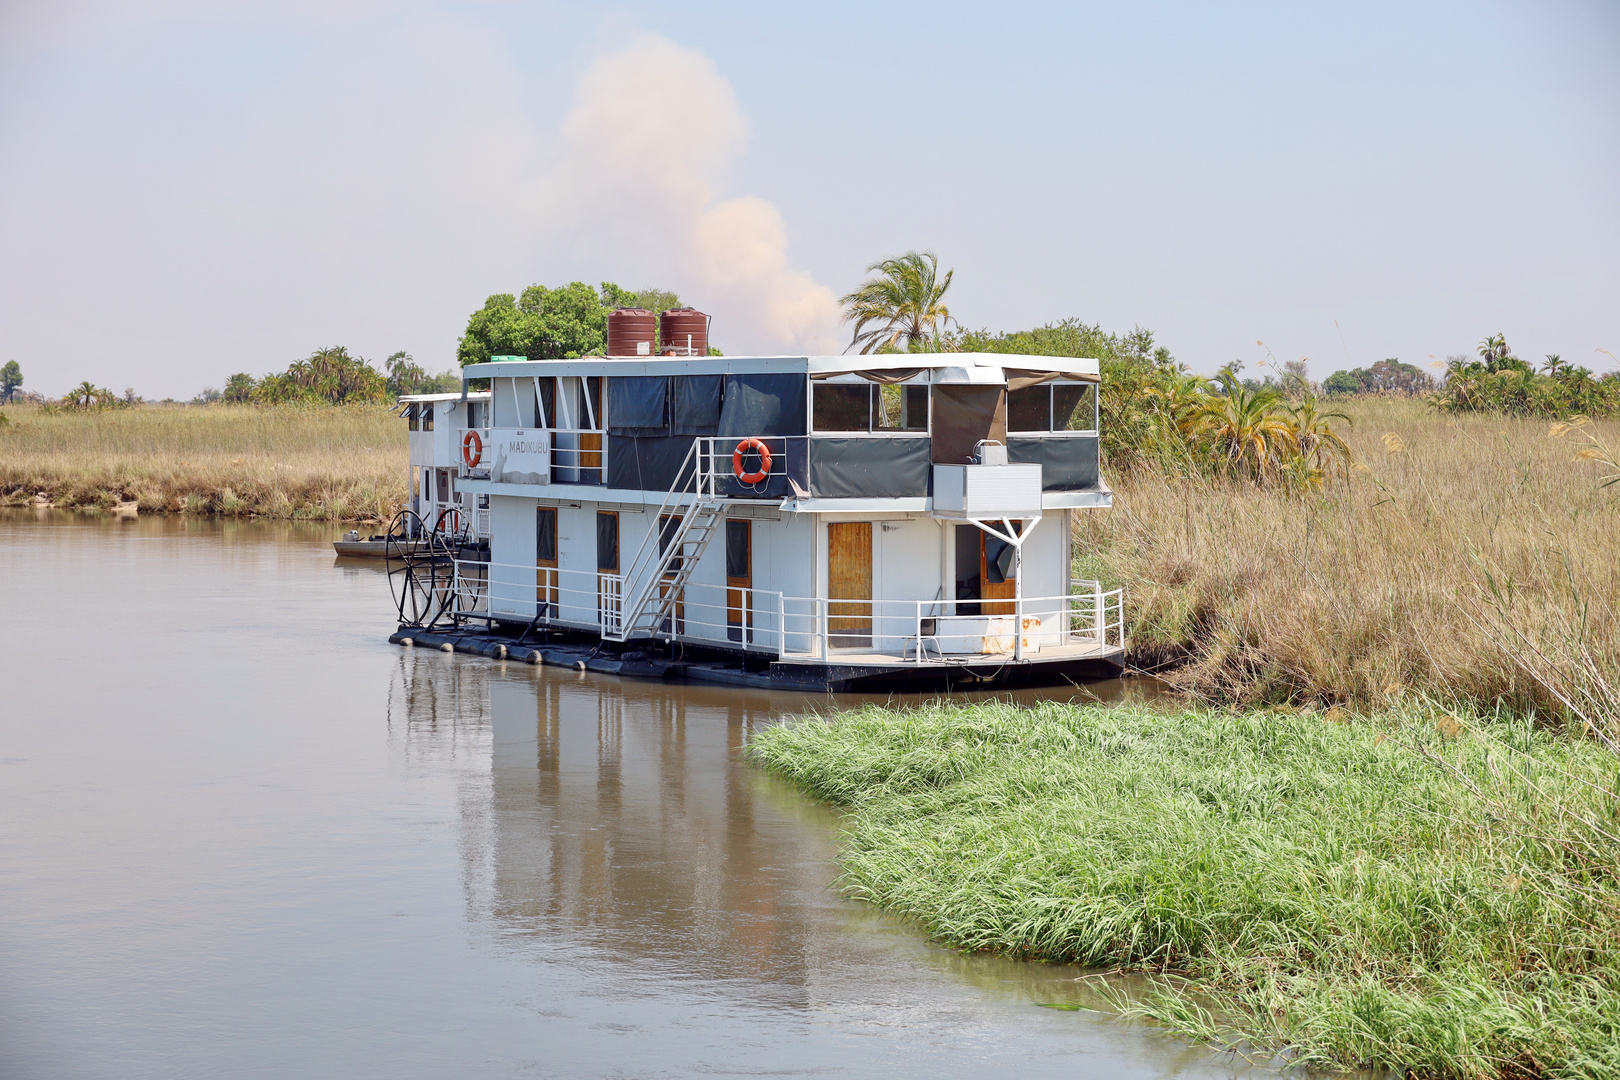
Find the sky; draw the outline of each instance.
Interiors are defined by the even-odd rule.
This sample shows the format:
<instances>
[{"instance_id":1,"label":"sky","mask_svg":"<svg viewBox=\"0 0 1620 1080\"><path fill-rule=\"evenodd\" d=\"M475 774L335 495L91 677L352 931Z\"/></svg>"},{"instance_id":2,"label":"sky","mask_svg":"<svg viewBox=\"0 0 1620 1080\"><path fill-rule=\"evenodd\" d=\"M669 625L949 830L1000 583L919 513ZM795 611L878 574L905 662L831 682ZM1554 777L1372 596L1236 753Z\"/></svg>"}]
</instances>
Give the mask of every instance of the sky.
<instances>
[{"instance_id":1,"label":"sky","mask_svg":"<svg viewBox=\"0 0 1620 1080\"><path fill-rule=\"evenodd\" d=\"M849 340L836 304L879 258L930 248L955 275L947 303L963 327L1013 331L1072 316L1121 333L1142 325L1194 371L1306 359L1313 377L1391 357L1427 366L1501 331L1519 354L1613 370L1620 350L1620 3L1587 1L1315 4L912 4L831 0L816 4L354 0L0 0L0 361L18 360L29 388L56 396L83 380L152 397L187 398L238 370L261 375L334 344L377 362L402 349L431 371L453 367L457 338L488 295L577 280L669 289L714 317L713 340L729 354L840 352Z\"/></svg>"}]
</instances>

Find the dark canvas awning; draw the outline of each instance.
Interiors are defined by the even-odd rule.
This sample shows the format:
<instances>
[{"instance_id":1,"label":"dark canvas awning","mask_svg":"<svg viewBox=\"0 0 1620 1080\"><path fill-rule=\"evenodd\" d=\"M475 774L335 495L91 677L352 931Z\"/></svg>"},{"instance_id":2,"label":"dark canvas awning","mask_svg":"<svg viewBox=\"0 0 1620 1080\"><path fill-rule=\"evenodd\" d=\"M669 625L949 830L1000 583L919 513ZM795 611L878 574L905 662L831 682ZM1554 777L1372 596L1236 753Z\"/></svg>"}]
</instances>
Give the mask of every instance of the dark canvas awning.
<instances>
[{"instance_id":1,"label":"dark canvas awning","mask_svg":"<svg viewBox=\"0 0 1620 1080\"><path fill-rule=\"evenodd\" d=\"M999 385L937 384L932 387L932 461L941 464L966 464L974 462L974 448L981 441L1006 442L1006 390Z\"/></svg>"},{"instance_id":2,"label":"dark canvas awning","mask_svg":"<svg viewBox=\"0 0 1620 1080\"><path fill-rule=\"evenodd\" d=\"M1101 383L1100 375L1077 372L1051 371L1039 371L1009 368L1005 370L1006 382L1009 389L1016 390L1060 379L1093 383Z\"/></svg>"},{"instance_id":3,"label":"dark canvas awning","mask_svg":"<svg viewBox=\"0 0 1620 1080\"><path fill-rule=\"evenodd\" d=\"M893 369L854 369L847 371L819 372L811 375L811 380L820 381L846 375L857 375L868 381L885 385L902 383L917 376L923 368L895 368Z\"/></svg>"}]
</instances>

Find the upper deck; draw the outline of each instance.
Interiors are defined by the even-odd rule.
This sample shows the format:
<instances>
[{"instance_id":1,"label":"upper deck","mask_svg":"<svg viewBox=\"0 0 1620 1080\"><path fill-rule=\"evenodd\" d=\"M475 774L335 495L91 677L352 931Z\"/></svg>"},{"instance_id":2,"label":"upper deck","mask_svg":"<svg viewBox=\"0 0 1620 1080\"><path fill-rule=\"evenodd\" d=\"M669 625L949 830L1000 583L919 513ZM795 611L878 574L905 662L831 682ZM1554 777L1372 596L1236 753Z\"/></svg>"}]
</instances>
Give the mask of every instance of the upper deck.
<instances>
[{"instance_id":1,"label":"upper deck","mask_svg":"<svg viewBox=\"0 0 1620 1080\"><path fill-rule=\"evenodd\" d=\"M484 494L635 502L676 487L695 457L726 500L774 502L791 511L935 510L935 490L962 499L961 467L998 459L1000 444L1010 465L1021 465L1040 508L1108 506L1112 496L1098 473L1098 360L963 352L867 356L648 356L541 360L501 357L463 369L466 379L491 379L487 406L465 428L478 432L477 452L458 456L463 489ZM771 453L768 465L755 453L745 469L732 469L733 448L755 438ZM764 465L765 479L743 484L734 473L755 471Z\"/></svg>"}]
</instances>

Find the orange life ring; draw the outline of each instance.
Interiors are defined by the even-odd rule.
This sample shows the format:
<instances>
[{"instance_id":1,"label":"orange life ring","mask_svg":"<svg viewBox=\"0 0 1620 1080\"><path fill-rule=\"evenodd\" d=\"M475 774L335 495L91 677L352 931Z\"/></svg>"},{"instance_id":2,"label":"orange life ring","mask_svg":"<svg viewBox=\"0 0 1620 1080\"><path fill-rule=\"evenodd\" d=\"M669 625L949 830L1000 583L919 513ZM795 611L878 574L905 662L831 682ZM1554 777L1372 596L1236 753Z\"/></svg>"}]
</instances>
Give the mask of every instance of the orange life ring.
<instances>
[{"instance_id":1,"label":"orange life ring","mask_svg":"<svg viewBox=\"0 0 1620 1080\"><path fill-rule=\"evenodd\" d=\"M464 436L462 443L463 460L468 468L475 468L481 460L482 448L482 440L478 432L474 430L468 430Z\"/></svg>"},{"instance_id":2,"label":"orange life ring","mask_svg":"<svg viewBox=\"0 0 1620 1080\"><path fill-rule=\"evenodd\" d=\"M750 437L744 439L736 445L732 460L734 473L744 484L757 484L767 479L771 470L772 456L767 446L758 438ZM757 452L760 458L760 466L758 472L744 472L743 459L744 452Z\"/></svg>"},{"instance_id":3,"label":"orange life ring","mask_svg":"<svg viewBox=\"0 0 1620 1080\"><path fill-rule=\"evenodd\" d=\"M462 528L462 518L460 508L452 506L441 511L438 520L438 530L453 533L459 533ZM445 528L447 521L449 525L447 531Z\"/></svg>"}]
</instances>

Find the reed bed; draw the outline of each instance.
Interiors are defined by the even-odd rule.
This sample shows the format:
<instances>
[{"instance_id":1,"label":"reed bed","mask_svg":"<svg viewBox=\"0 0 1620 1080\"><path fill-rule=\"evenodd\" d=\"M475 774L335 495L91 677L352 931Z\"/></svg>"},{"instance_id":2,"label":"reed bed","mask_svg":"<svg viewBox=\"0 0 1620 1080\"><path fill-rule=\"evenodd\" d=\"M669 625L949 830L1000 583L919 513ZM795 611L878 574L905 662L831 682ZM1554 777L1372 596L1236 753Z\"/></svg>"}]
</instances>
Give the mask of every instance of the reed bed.
<instances>
[{"instance_id":1,"label":"reed bed","mask_svg":"<svg viewBox=\"0 0 1620 1080\"><path fill-rule=\"evenodd\" d=\"M1517 661L1506 640L1519 634L1551 656L1588 657L1616 684L1620 677L1620 484L1604 488L1598 463L1573 460L1589 432L1620 445L1620 422L1606 421L1556 437L1546 420L1437 415L1413 398L1371 398L1343 405L1356 422L1343 430L1357 461L1346 479L1309 493L1139 469L1108 477L1116 490L1114 510L1074 515L1079 573L1126 586L1130 659L1206 700L1247 704L1278 702L1382 706L1415 689L1444 698L1557 714L1560 704Z\"/></svg>"},{"instance_id":2,"label":"reed bed","mask_svg":"<svg viewBox=\"0 0 1620 1080\"><path fill-rule=\"evenodd\" d=\"M205 406L148 406L103 410L54 410L13 406L0 411L10 422L0 428L0 504L23 505L41 496L59 507L104 509L133 504L142 512L339 520L387 519L408 493L406 424L382 407L269 407L209 405Z\"/></svg>"},{"instance_id":3,"label":"reed bed","mask_svg":"<svg viewBox=\"0 0 1620 1080\"><path fill-rule=\"evenodd\" d=\"M751 760L847 810L843 882L849 894L913 917L950 947L1152 974L1147 992L1112 995L1124 1012L1158 1020L1180 1033L1313 1066L1387 1068L1432 1077L1620 1077L1620 843L1614 757L1595 742L1560 738L1524 724L1472 722L1408 700L1396 711L1346 724L1338 712L1153 711L1147 708L939 704L901 713L872 707L764 730L747 747Z\"/></svg>"}]
</instances>

